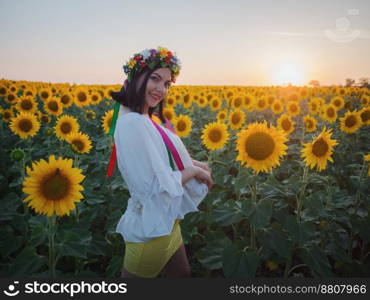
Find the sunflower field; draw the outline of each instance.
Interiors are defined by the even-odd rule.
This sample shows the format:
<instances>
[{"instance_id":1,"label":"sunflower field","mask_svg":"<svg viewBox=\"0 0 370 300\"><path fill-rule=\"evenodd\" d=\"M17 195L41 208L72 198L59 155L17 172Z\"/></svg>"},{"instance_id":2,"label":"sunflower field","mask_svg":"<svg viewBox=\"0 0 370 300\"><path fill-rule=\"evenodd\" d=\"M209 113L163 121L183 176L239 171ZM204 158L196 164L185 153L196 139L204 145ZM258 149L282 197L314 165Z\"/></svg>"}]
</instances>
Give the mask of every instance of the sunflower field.
<instances>
[{"instance_id":1,"label":"sunflower field","mask_svg":"<svg viewBox=\"0 0 370 300\"><path fill-rule=\"evenodd\" d=\"M204 278L303 277L368 277L370 272L370 92L367 88L334 86L320 87L173 86L165 101L164 115L171 123L194 159L209 162L215 184L199 207L199 212L188 214L180 224L193 277ZM124 240L115 231L116 224L126 208L130 195L117 166L111 178L106 176L113 140L109 133L114 105L109 92L120 90L120 85L79 85L7 80L1 79L0 84L0 133L2 150L0 155L1 221L0 234L2 238L0 249L1 276L5 277L62 278L119 277L123 262Z\"/></svg>"}]
</instances>

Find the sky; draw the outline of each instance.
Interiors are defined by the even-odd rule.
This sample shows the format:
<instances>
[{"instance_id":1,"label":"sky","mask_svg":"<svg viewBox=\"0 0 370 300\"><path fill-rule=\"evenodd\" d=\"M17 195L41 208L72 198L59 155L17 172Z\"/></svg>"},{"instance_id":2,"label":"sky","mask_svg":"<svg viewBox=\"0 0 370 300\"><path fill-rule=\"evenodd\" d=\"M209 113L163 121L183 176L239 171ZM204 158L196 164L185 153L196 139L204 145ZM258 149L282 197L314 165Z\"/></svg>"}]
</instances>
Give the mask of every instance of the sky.
<instances>
[{"instance_id":1,"label":"sky","mask_svg":"<svg viewBox=\"0 0 370 300\"><path fill-rule=\"evenodd\" d=\"M122 67L133 54L147 48L166 47L175 52L182 63L182 68L176 84L197 85L233 85L266 86L291 83L295 85L305 85L312 79L318 80L322 85L344 84L346 78L370 77L370 1L358 0L312 0L308 1L286 0L227 0L171 0L140 1L118 0L0 0L0 78L19 80L51 82L65 82L81 84L121 84L125 78Z\"/></svg>"}]
</instances>

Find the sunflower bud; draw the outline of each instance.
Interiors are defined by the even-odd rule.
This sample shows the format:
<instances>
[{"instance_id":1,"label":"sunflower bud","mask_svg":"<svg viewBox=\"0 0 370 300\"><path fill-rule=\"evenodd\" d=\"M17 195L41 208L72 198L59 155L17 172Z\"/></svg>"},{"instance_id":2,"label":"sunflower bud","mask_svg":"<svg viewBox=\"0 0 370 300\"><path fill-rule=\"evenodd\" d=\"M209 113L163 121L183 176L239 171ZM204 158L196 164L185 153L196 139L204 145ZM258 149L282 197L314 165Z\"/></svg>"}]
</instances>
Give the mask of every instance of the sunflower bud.
<instances>
[{"instance_id":1,"label":"sunflower bud","mask_svg":"<svg viewBox=\"0 0 370 300\"><path fill-rule=\"evenodd\" d=\"M13 149L10 154L10 158L14 161L21 161L25 156L25 154L23 150L19 148L15 148L17 149Z\"/></svg>"},{"instance_id":2,"label":"sunflower bud","mask_svg":"<svg viewBox=\"0 0 370 300\"><path fill-rule=\"evenodd\" d=\"M49 136L51 136L54 132L55 131L51 128L47 128L46 130L46 134Z\"/></svg>"}]
</instances>

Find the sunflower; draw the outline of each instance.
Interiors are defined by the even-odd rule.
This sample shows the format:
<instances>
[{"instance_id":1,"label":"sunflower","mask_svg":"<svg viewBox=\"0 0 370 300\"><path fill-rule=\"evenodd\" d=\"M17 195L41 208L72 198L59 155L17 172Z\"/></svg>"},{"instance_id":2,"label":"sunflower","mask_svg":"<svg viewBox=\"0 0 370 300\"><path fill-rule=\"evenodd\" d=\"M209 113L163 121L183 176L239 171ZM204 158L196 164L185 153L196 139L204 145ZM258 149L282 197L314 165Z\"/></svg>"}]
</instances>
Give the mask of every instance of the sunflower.
<instances>
[{"instance_id":1,"label":"sunflower","mask_svg":"<svg viewBox=\"0 0 370 300\"><path fill-rule=\"evenodd\" d=\"M163 114L165 118L171 122L176 118L176 114L174 109L172 108L164 108L163 110Z\"/></svg>"},{"instance_id":2,"label":"sunflower","mask_svg":"<svg viewBox=\"0 0 370 300\"><path fill-rule=\"evenodd\" d=\"M339 96L336 96L331 99L330 104L333 104L336 108L338 110L342 109L344 107L345 103L344 99L343 98Z\"/></svg>"},{"instance_id":3,"label":"sunflower","mask_svg":"<svg viewBox=\"0 0 370 300\"><path fill-rule=\"evenodd\" d=\"M319 113L321 105L321 98L315 97L314 97L310 99L308 105L310 114L315 115Z\"/></svg>"},{"instance_id":4,"label":"sunflower","mask_svg":"<svg viewBox=\"0 0 370 300\"><path fill-rule=\"evenodd\" d=\"M192 104L192 100L193 101L190 93L186 93L183 98L183 99L182 103L185 108L190 108Z\"/></svg>"},{"instance_id":5,"label":"sunflower","mask_svg":"<svg viewBox=\"0 0 370 300\"><path fill-rule=\"evenodd\" d=\"M217 120L218 122L222 122L226 120L228 115L228 111L225 109L221 110L220 110L217 115Z\"/></svg>"},{"instance_id":6,"label":"sunflower","mask_svg":"<svg viewBox=\"0 0 370 300\"><path fill-rule=\"evenodd\" d=\"M210 150L213 150L222 149L225 145L229 137L229 133L228 133L226 124L217 122L213 122L215 123L210 123L205 126L202 132L202 136L201 136L203 144Z\"/></svg>"},{"instance_id":7,"label":"sunflower","mask_svg":"<svg viewBox=\"0 0 370 300\"><path fill-rule=\"evenodd\" d=\"M237 147L238 155L236 160L241 161L242 165L252 168L256 173L263 172L270 172L272 168L280 165L280 158L286 154L286 150L288 147L284 144L287 142L287 138L283 132L271 125L267 126L266 121L262 123L255 123L249 124L247 128L240 131L237 135L239 137L237 141Z\"/></svg>"},{"instance_id":8,"label":"sunflower","mask_svg":"<svg viewBox=\"0 0 370 300\"><path fill-rule=\"evenodd\" d=\"M344 117L340 118L340 129L344 132L349 133L353 133L357 131L362 125L362 120L360 115L359 112L355 111L351 112L350 111L345 113Z\"/></svg>"},{"instance_id":9,"label":"sunflower","mask_svg":"<svg viewBox=\"0 0 370 300\"><path fill-rule=\"evenodd\" d=\"M60 97L60 100L64 108L70 107L73 103L73 97L71 93L67 92L63 92Z\"/></svg>"},{"instance_id":10,"label":"sunflower","mask_svg":"<svg viewBox=\"0 0 370 300\"><path fill-rule=\"evenodd\" d=\"M196 100L196 104L197 103L199 107L205 107L208 103L205 97L200 97Z\"/></svg>"},{"instance_id":11,"label":"sunflower","mask_svg":"<svg viewBox=\"0 0 370 300\"><path fill-rule=\"evenodd\" d=\"M23 201L31 207L38 213L50 216L55 213L58 216L69 215L70 211L75 209L75 202L79 202L84 196L79 192L85 189L78 183L82 182L85 176L81 174L81 169L73 168L72 165L73 164L72 159L65 159L61 158L55 159L55 155L51 155L48 162L42 159L40 161L32 163L32 170L28 167L26 168L28 176L23 182L23 192L29 195Z\"/></svg>"},{"instance_id":12,"label":"sunflower","mask_svg":"<svg viewBox=\"0 0 370 300\"><path fill-rule=\"evenodd\" d=\"M281 100L275 99L271 105L271 108L274 114L279 114L283 111L284 107L283 102Z\"/></svg>"},{"instance_id":13,"label":"sunflower","mask_svg":"<svg viewBox=\"0 0 370 300\"><path fill-rule=\"evenodd\" d=\"M217 111L221 108L222 104L222 101L217 97L213 97L210 101L210 106L212 111Z\"/></svg>"},{"instance_id":14,"label":"sunflower","mask_svg":"<svg viewBox=\"0 0 370 300\"><path fill-rule=\"evenodd\" d=\"M55 128L56 135L59 139L64 140L66 140L67 136L71 134L71 133L75 133L79 131L80 126L76 118L72 116L68 115L64 115L59 117L56 123Z\"/></svg>"},{"instance_id":15,"label":"sunflower","mask_svg":"<svg viewBox=\"0 0 370 300\"><path fill-rule=\"evenodd\" d=\"M35 116L29 113L25 112L21 112L21 113L11 119L9 127L15 134L19 135L21 139L26 139L31 136L33 136L38 132L40 128L40 124L37 120Z\"/></svg>"},{"instance_id":16,"label":"sunflower","mask_svg":"<svg viewBox=\"0 0 370 300\"><path fill-rule=\"evenodd\" d=\"M246 118L244 111L243 111L239 109L234 109L236 110L231 111L229 115L229 122L228 122L231 129L236 130L240 128L245 122Z\"/></svg>"},{"instance_id":17,"label":"sunflower","mask_svg":"<svg viewBox=\"0 0 370 300\"><path fill-rule=\"evenodd\" d=\"M189 135L192 129L192 121L190 117L186 115L179 115L174 121L174 125L176 132L177 133L179 137L185 137Z\"/></svg>"},{"instance_id":18,"label":"sunflower","mask_svg":"<svg viewBox=\"0 0 370 300\"><path fill-rule=\"evenodd\" d=\"M85 120L92 120L96 119L96 114L94 110L88 109L87 111L86 109L84 116Z\"/></svg>"},{"instance_id":19,"label":"sunflower","mask_svg":"<svg viewBox=\"0 0 370 300\"><path fill-rule=\"evenodd\" d=\"M41 88L38 93L40 98L44 101L45 101L52 97L52 90L51 92L50 88Z\"/></svg>"},{"instance_id":20,"label":"sunflower","mask_svg":"<svg viewBox=\"0 0 370 300\"><path fill-rule=\"evenodd\" d=\"M28 112L32 114L37 110L37 104L35 100L28 96L24 96L20 98L19 98L16 104L16 109L20 112Z\"/></svg>"},{"instance_id":21,"label":"sunflower","mask_svg":"<svg viewBox=\"0 0 370 300\"><path fill-rule=\"evenodd\" d=\"M287 113L291 116L295 116L299 114L300 113L300 109L299 102L293 101L289 101L286 106Z\"/></svg>"},{"instance_id":22,"label":"sunflower","mask_svg":"<svg viewBox=\"0 0 370 300\"><path fill-rule=\"evenodd\" d=\"M57 116L61 115L63 112L63 106L59 98L51 97L53 98L48 98L44 103L44 110L48 113L52 115Z\"/></svg>"},{"instance_id":23,"label":"sunflower","mask_svg":"<svg viewBox=\"0 0 370 300\"><path fill-rule=\"evenodd\" d=\"M7 95L8 91L8 90L6 86L7 85L1 84L0 87L0 95L1 97L5 97Z\"/></svg>"},{"instance_id":24,"label":"sunflower","mask_svg":"<svg viewBox=\"0 0 370 300\"><path fill-rule=\"evenodd\" d=\"M317 170L320 171L324 170L327 166L328 161L334 162L331 156L333 152L333 146L337 145L337 141L331 138L331 129L327 130L324 128L322 132L310 143L305 143L304 147L301 151L303 155L301 155L305 162L307 166L312 169L316 166Z\"/></svg>"},{"instance_id":25,"label":"sunflower","mask_svg":"<svg viewBox=\"0 0 370 300\"><path fill-rule=\"evenodd\" d=\"M95 105L101 102L102 102L103 98L102 98L101 94L96 91L93 91L90 95L90 100L91 104L95 104Z\"/></svg>"},{"instance_id":26,"label":"sunflower","mask_svg":"<svg viewBox=\"0 0 370 300\"><path fill-rule=\"evenodd\" d=\"M81 108L86 106L90 105L91 99L90 101L90 96L85 88L81 87L78 87L74 92L74 102L77 106Z\"/></svg>"},{"instance_id":27,"label":"sunflower","mask_svg":"<svg viewBox=\"0 0 370 300\"><path fill-rule=\"evenodd\" d=\"M321 118L322 118L327 121L331 123L335 122L335 121L337 118L337 112L336 107L332 104L326 104L325 106L324 104L321 114Z\"/></svg>"},{"instance_id":28,"label":"sunflower","mask_svg":"<svg viewBox=\"0 0 370 300\"><path fill-rule=\"evenodd\" d=\"M16 103L18 99L17 98L16 94L11 92L10 92L4 97L6 98L4 98L7 103L12 104Z\"/></svg>"},{"instance_id":29,"label":"sunflower","mask_svg":"<svg viewBox=\"0 0 370 300\"><path fill-rule=\"evenodd\" d=\"M174 96L167 96L165 102L167 107L171 107L171 108L175 107L176 104L176 100Z\"/></svg>"},{"instance_id":30,"label":"sunflower","mask_svg":"<svg viewBox=\"0 0 370 300\"><path fill-rule=\"evenodd\" d=\"M67 142L69 143L74 151L81 154L85 153L89 153L91 148L92 148L91 143L89 136L83 133L79 132L73 132L66 137Z\"/></svg>"},{"instance_id":31,"label":"sunflower","mask_svg":"<svg viewBox=\"0 0 370 300\"><path fill-rule=\"evenodd\" d=\"M255 99L253 95L251 94L246 94L243 99L244 99L244 101L243 106L249 111L253 111L255 104Z\"/></svg>"},{"instance_id":32,"label":"sunflower","mask_svg":"<svg viewBox=\"0 0 370 300\"><path fill-rule=\"evenodd\" d=\"M235 109L239 109L243 106L244 102L242 95L238 94L236 95L232 98L231 105L231 107Z\"/></svg>"},{"instance_id":33,"label":"sunflower","mask_svg":"<svg viewBox=\"0 0 370 300\"><path fill-rule=\"evenodd\" d=\"M35 90L33 88L29 87L25 89L24 88L23 95L23 96L32 97L30 98L35 98L36 94L37 94Z\"/></svg>"},{"instance_id":34,"label":"sunflower","mask_svg":"<svg viewBox=\"0 0 370 300\"><path fill-rule=\"evenodd\" d=\"M261 97L256 100L255 107L258 111L262 111L266 109L267 107L268 109L268 103L266 98L265 97Z\"/></svg>"},{"instance_id":35,"label":"sunflower","mask_svg":"<svg viewBox=\"0 0 370 300\"><path fill-rule=\"evenodd\" d=\"M360 116L362 120L362 124L365 125L370 125L370 107L365 107L359 111Z\"/></svg>"},{"instance_id":36,"label":"sunflower","mask_svg":"<svg viewBox=\"0 0 370 300\"><path fill-rule=\"evenodd\" d=\"M46 124L50 123L50 118L48 114L42 113L44 114L41 114L40 118L39 118L42 123Z\"/></svg>"},{"instance_id":37,"label":"sunflower","mask_svg":"<svg viewBox=\"0 0 370 300\"><path fill-rule=\"evenodd\" d=\"M307 115L304 118L305 130L308 132L314 132L316 130L317 126L317 121L314 117Z\"/></svg>"},{"instance_id":38,"label":"sunflower","mask_svg":"<svg viewBox=\"0 0 370 300\"><path fill-rule=\"evenodd\" d=\"M101 123L103 124L101 125L104 131L104 132L108 134L110 129L111 124L113 116L113 109L107 111L106 112L103 117Z\"/></svg>"},{"instance_id":39,"label":"sunflower","mask_svg":"<svg viewBox=\"0 0 370 300\"><path fill-rule=\"evenodd\" d=\"M291 118L289 115L282 115L278 118L277 123L277 127L278 129L283 131L288 137L295 129L295 123Z\"/></svg>"}]
</instances>

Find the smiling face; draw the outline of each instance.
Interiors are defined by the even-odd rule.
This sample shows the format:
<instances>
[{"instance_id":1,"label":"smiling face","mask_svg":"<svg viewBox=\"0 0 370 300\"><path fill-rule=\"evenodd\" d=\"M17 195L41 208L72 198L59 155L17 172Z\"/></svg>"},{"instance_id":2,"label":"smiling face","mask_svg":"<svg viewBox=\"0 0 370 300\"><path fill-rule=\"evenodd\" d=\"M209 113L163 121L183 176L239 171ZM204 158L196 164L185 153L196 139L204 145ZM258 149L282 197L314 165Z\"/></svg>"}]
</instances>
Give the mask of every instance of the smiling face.
<instances>
[{"instance_id":1,"label":"smiling face","mask_svg":"<svg viewBox=\"0 0 370 300\"><path fill-rule=\"evenodd\" d=\"M169 89L171 85L171 71L167 68L158 68L149 76L148 81L146 86L145 97L144 114L148 114L148 109L151 107L156 107L167 95ZM139 82L138 86L141 86L141 82Z\"/></svg>"}]
</instances>

